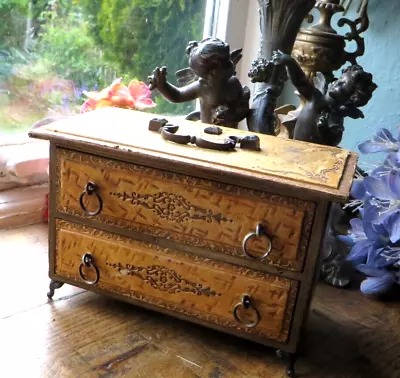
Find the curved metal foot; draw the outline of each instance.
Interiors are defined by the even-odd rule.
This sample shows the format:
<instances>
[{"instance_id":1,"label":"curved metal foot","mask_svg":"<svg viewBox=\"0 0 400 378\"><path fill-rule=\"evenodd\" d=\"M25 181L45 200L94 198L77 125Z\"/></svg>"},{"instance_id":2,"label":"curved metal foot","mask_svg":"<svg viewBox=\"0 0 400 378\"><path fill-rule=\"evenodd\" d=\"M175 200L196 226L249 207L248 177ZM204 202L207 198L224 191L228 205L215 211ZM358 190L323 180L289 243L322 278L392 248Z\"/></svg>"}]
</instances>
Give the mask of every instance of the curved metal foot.
<instances>
[{"instance_id":1,"label":"curved metal foot","mask_svg":"<svg viewBox=\"0 0 400 378\"><path fill-rule=\"evenodd\" d=\"M51 281L49 285L49 293L48 291L47 296L51 300L54 295L55 290L60 288L65 284L63 283L58 281L52 280Z\"/></svg>"},{"instance_id":2,"label":"curved metal foot","mask_svg":"<svg viewBox=\"0 0 400 378\"><path fill-rule=\"evenodd\" d=\"M281 350L277 350L276 353L278 358L285 360L285 367L286 375L291 378L297 377L296 376L294 366L297 358L297 354L289 353L285 352Z\"/></svg>"}]
</instances>

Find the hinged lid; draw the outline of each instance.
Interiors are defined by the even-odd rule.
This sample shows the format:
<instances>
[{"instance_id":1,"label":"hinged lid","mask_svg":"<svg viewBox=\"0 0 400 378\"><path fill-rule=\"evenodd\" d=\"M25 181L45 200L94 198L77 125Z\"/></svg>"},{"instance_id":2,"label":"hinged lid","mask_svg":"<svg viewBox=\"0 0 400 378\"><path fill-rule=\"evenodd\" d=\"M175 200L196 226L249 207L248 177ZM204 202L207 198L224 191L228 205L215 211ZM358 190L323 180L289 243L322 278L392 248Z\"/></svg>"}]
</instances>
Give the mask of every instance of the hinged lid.
<instances>
[{"instance_id":1,"label":"hinged lid","mask_svg":"<svg viewBox=\"0 0 400 378\"><path fill-rule=\"evenodd\" d=\"M318 145L226 128L222 128L223 133L218 136L204 135L205 124L183 120L181 117L163 117L148 113L116 108L105 108L64 119L33 130L28 134L32 137L51 140L69 148L96 153L104 152L106 156L111 156L140 164L159 167L162 160L164 169L200 176L206 171L219 181L232 182L228 177L237 176L237 185L246 186L246 180L261 182L260 190L266 190L269 184L307 190L340 201L347 199L357 160L357 155L346 150L332 147ZM164 140L158 132L148 130L149 122L154 117L167 118L170 123L179 126L178 134L201 135L205 138L212 139L218 138L222 140L229 136L257 135L260 139L261 151L249 151L238 147L233 151L226 152L201 148L191 144L183 145Z\"/></svg>"}]
</instances>

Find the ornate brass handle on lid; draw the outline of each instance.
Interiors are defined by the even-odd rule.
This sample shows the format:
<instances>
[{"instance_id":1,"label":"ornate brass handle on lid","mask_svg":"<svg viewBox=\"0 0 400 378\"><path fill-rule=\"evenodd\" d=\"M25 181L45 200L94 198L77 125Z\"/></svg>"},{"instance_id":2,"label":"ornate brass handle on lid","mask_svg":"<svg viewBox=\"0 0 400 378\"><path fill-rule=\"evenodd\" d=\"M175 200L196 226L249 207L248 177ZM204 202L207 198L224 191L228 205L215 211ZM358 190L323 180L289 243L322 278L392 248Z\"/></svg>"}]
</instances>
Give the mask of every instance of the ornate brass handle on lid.
<instances>
[{"instance_id":1,"label":"ornate brass handle on lid","mask_svg":"<svg viewBox=\"0 0 400 378\"><path fill-rule=\"evenodd\" d=\"M260 319L260 314L258 310L254 307L251 299L249 295L245 293L242 297L241 302L237 303L234 308L233 311L233 315L236 321L241 324L248 328L252 328L256 326L259 323ZM254 312L256 316L254 321L250 323L244 323L240 318L238 314L238 310L242 307L247 310L251 310L250 309Z\"/></svg>"},{"instance_id":2,"label":"ornate brass handle on lid","mask_svg":"<svg viewBox=\"0 0 400 378\"><path fill-rule=\"evenodd\" d=\"M202 148L223 151L231 151L235 149L236 141L231 138L227 138L222 141L216 142L204 139L198 136L184 135L180 135L175 133L179 130L179 126L172 125L168 125L168 124L161 128L161 135L163 139L171 141L177 143L182 144L186 144L190 143Z\"/></svg>"},{"instance_id":3,"label":"ornate brass handle on lid","mask_svg":"<svg viewBox=\"0 0 400 378\"><path fill-rule=\"evenodd\" d=\"M94 216L98 215L101 211L103 206L103 202L101 197L98 192L98 188L96 184L92 182L88 182L85 187L85 189L81 194L79 199L80 205L86 216ZM90 196L94 194L97 198L98 202L98 207L95 211L91 212L86 208L83 201L85 194L89 195Z\"/></svg>"},{"instance_id":4,"label":"ornate brass handle on lid","mask_svg":"<svg viewBox=\"0 0 400 378\"><path fill-rule=\"evenodd\" d=\"M255 232L252 232L246 235L243 240L242 247L243 251L247 256L252 258L255 259L261 260L267 257L271 251L272 249L272 242L265 229L262 224L258 224ZM266 238L268 241L268 247L266 251L263 255L259 256L257 256L249 252L247 245L250 239L255 238L259 238L261 237Z\"/></svg>"},{"instance_id":5,"label":"ornate brass handle on lid","mask_svg":"<svg viewBox=\"0 0 400 378\"><path fill-rule=\"evenodd\" d=\"M79 274L82 280L86 283L92 285L96 284L99 281L100 275L98 267L95 265L93 257L90 253L85 253L82 257L82 261L79 266ZM87 279L88 278L84 275L83 270L84 267L91 268L95 271L96 276L94 280L91 281Z\"/></svg>"}]
</instances>

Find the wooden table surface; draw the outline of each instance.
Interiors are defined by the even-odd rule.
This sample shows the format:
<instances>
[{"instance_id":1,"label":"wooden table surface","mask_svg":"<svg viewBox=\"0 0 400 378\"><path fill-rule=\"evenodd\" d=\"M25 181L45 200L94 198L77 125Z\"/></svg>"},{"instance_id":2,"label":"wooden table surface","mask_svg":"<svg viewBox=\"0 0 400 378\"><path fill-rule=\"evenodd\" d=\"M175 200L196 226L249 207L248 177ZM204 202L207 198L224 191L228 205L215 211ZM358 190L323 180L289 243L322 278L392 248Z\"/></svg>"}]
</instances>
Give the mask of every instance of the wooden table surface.
<instances>
[{"instance_id":1,"label":"wooden table surface","mask_svg":"<svg viewBox=\"0 0 400 378\"><path fill-rule=\"evenodd\" d=\"M106 377L189 378L284 377L284 369L272 349L126 304L67 285L56 291L53 301L48 301L46 295L49 281L47 277L47 225L37 225L0 233L0 377L8 378L63 377ZM297 365L297 376L307 378L400 378L400 301L378 302L362 296L357 289L339 290L320 283L317 288L309 321L306 357L299 358Z\"/></svg>"}]
</instances>

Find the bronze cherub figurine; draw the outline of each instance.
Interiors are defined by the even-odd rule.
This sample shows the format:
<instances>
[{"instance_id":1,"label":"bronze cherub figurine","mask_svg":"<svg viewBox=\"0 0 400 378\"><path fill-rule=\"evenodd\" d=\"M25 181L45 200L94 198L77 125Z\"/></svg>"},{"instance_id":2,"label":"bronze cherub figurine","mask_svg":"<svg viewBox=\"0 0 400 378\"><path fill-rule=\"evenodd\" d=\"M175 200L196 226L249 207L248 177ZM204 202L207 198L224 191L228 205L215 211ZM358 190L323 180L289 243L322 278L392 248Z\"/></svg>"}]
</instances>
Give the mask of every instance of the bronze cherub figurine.
<instances>
[{"instance_id":1,"label":"bronze cherub figurine","mask_svg":"<svg viewBox=\"0 0 400 378\"><path fill-rule=\"evenodd\" d=\"M156 68L148 79L150 90L158 89L162 96L171 102L177 103L190 101L200 98L200 120L205 123L216 124L236 128L239 122L248 116L249 108L250 90L242 86L235 74L235 66L241 57L241 49L230 52L229 45L216 38L207 38L199 42L194 41L189 43L186 52L189 57L189 69L184 70L186 75L192 76L195 80L186 86L178 88L167 82L167 67ZM194 119L193 115L189 115L187 119Z\"/></svg>"},{"instance_id":2,"label":"bronze cherub figurine","mask_svg":"<svg viewBox=\"0 0 400 378\"><path fill-rule=\"evenodd\" d=\"M377 86L373 81L372 75L364 71L362 67L358 65L353 65L348 67L342 71L342 76L328 84L321 73L316 78L316 87L312 84L296 61L290 56L279 51L275 51L273 55L272 60L275 65L285 65L290 79L295 87L304 98L306 102L296 121L293 139L331 146L337 146L341 141L344 130L344 117L350 117L354 119L364 118L363 112L357 108L367 104Z\"/></svg>"}]
</instances>

